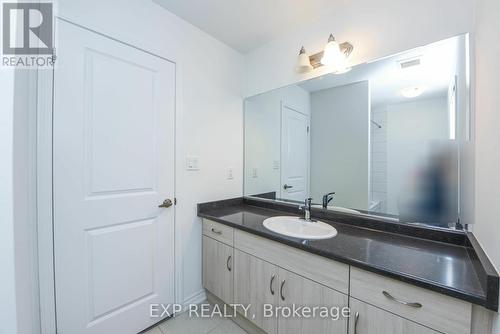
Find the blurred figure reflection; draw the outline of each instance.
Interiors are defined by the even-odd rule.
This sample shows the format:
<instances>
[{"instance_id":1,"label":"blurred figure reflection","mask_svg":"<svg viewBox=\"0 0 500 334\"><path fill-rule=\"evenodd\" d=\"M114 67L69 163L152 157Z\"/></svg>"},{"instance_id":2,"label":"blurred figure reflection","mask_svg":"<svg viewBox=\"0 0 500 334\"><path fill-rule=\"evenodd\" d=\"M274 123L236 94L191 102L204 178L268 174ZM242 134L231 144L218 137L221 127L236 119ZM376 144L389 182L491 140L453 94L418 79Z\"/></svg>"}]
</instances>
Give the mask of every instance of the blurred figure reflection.
<instances>
[{"instance_id":1,"label":"blurred figure reflection","mask_svg":"<svg viewBox=\"0 0 500 334\"><path fill-rule=\"evenodd\" d=\"M452 226L457 222L458 202L457 196L458 181L457 151L455 142L448 142L444 144L442 143L434 143L430 149L430 153L428 157L418 169L408 178L409 182L400 195L399 200L399 205L400 221L415 223L421 223L441 227L447 227Z\"/></svg>"}]
</instances>

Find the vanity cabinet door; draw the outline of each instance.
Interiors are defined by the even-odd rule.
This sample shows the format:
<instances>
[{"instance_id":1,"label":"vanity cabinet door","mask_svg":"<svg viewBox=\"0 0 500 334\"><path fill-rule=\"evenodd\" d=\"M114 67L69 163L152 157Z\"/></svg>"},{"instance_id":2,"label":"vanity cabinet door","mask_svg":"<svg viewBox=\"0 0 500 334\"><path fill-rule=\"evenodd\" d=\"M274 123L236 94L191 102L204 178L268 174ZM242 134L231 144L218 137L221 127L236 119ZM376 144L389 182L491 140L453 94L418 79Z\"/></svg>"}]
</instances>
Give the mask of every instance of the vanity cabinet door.
<instances>
[{"instance_id":1,"label":"vanity cabinet door","mask_svg":"<svg viewBox=\"0 0 500 334\"><path fill-rule=\"evenodd\" d=\"M358 299L350 298L351 317L349 334L439 334L439 332L433 330L385 311L376 307L370 305L357 300Z\"/></svg>"},{"instance_id":2,"label":"vanity cabinet door","mask_svg":"<svg viewBox=\"0 0 500 334\"><path fill-rule=\"evenodd\" d=\"M320 284L288 271L280 268L279 271L279 306L294 310L292 305L299 306L317 307L338 308L340 313L342 308L348 306L348 296ZM278 318L278 334L347 334L347 329L348 320L340 316L338 320L333 320L330 316L326 317L317 316L308 318L304 317L284 316L287 314L281 314Z\"/></svg>"},{"instance_id":3,"label":"vanity cabinet door","mask_svg":"<svg viewBox=\"0 0 500 334\"><path fill-rule=\"evenodd\" d=\"M251 305L246 315L249 320L269 334L277 334L277 319L274 317L264 317L264 305L271 305L276 306L278 303L278 267L272 264L238 250L235 250L235 271L234 269L235 281L234 301L236 304Z\"/></svg>"},{"instance_id":4,"label":"vanity cabinet door","mask_svg":"<svg viewBox=\"0 0 500 334\"><path fill-rule=\"evenodd\" d=\"M204 288L226 303L233 303L233 269L234 263L233 248L209 237L203 236L203 284Z\"/></svg>"}]
</instances>

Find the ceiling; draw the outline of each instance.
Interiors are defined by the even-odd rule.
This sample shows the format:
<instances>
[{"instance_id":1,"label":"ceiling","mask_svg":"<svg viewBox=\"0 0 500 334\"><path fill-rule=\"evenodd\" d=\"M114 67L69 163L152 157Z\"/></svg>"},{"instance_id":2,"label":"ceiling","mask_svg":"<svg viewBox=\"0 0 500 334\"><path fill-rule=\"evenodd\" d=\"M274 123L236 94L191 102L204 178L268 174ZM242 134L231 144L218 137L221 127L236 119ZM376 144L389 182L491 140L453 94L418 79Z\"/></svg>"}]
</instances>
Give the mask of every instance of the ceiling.
<instances>
[{"instance_id":1,"label":"ceiling","mask_svg":"<svg viewBox=\"0 0 500 334\"><path fill-rule=\"evenodd\" d=\"M324 15L326 11L348 0L152 0L157 4L201 29L231 47L242 53L246 53L259 47L275 39L312 22Z\"/></svg>"},{"instance_id":2,"label":"ceiling","mask_svg":"<svg viewBox=\"0 0 500 334\"><path fill-rule=\"evenodd\" d=\"M412 100L421 99L426 99L443 96L447 96L449 86L456 70L458 47L464 43L464 35L451 38L369 63L356 66L349 72L340 75L330 74L304 82L298 85L310 92L341 86L360 81L370 81L371 108L376 108L383 105L410 101L401 95L401 90L409 87L420 86L425 88L423 94ZM401 70L400 62L416 58L420 59L420 65Z\"/></svg>"}]
</instances>

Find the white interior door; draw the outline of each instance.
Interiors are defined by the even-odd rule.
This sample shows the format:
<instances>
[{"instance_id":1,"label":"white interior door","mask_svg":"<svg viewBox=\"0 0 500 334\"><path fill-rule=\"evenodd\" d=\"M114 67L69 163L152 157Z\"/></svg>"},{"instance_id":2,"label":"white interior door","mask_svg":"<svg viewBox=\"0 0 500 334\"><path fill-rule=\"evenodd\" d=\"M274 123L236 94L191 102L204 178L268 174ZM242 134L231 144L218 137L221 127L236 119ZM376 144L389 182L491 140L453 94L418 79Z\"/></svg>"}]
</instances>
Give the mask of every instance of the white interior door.
<instances>
[{"instance_id":1,"label":"white interior door","mask_svg":"<svg viewBox=\"0 0 500 334\"><path fill-rule=\"evenodd\" d=\"M290 200L303 201L308 197L309 177L309 117L282 104L282 129L281 154L282 158L281 187L281 198Z\"/></svg>"},{"instance_id":2,"label":"white interior door","mask_svg":"<svg viewBox=\"0 0 500 334\"><path fill-rule=\"evenodd\" d=\"M175 102L175 65L163 59L63 21L58 20L58 57L55 72L54 126L54 215L55 273L58 334L80 334L137 333L160 319L150 319L150 303L174 303L174 208L160 208L159 204L174 197L174 124Z\"/></svg>"}]
</instances>

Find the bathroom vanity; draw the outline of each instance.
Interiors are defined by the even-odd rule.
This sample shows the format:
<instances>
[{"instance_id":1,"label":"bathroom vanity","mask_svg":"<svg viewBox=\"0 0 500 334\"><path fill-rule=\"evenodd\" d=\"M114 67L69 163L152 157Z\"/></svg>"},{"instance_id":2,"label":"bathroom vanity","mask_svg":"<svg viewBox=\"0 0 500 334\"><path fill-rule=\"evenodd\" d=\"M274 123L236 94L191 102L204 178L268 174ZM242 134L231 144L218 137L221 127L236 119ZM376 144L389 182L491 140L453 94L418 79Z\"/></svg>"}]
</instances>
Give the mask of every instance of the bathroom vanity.
<instances>
[{"instance_id":1,"label":"bathroom vanity","mask_svg":"<svg viewBox=\"0 0 500 334\"><path fill-rule=\"evenodd\" d=\"M487 334L489 312L498 310L499 276L470 231L474 220L473 195L466 189L473 189L471 142L470 82L467 73L469 36L464 34L355 66L350 71L334 72L249 97L245 100L243 198L202 204L198 208L198 215L203 218L203 283L211 299L228 304L244 304L252 307L242 324L252 323L252 331L274 334L312 333L389 334ZM351 315L340 319L275 316L265 318L263 308L269 307L310 306L349 307Z\"/></svg>"},{"instance_id":2,"label":"bathroom vanity","mask_svg":"<svg viewBox=\"0 0 500 334\"><path fill-rule=\"evenodd\" d=\"M247 197L198 205L198 215L203 218L203 285L212 298L228 304L252 304L245 321L252 324L247 330L269 333L290 333L411 334L443 333L452 334L481 334L488 313L487 309L497 311L499 277L471 234L461 231L448 231L395 224L381 223L374 219L362 218L345 213L313 210L312 217L334 226L338 234L332 238L320 240L304 240L285 236L267 229L262 225L266 218L280 216L301 216L297 205L259 201ZM352 315L335 321L329 318L303 318L263 317L263 304L279 306L304 305L314 306L349 307Z\"/></svg>"}]
</instances>

